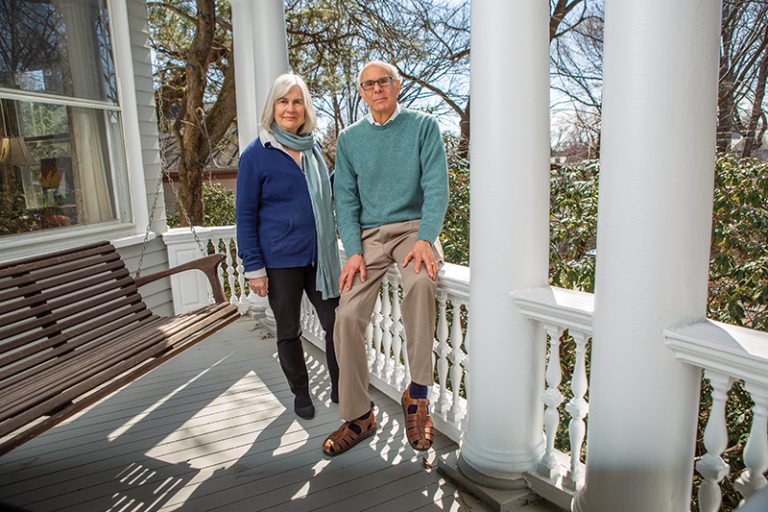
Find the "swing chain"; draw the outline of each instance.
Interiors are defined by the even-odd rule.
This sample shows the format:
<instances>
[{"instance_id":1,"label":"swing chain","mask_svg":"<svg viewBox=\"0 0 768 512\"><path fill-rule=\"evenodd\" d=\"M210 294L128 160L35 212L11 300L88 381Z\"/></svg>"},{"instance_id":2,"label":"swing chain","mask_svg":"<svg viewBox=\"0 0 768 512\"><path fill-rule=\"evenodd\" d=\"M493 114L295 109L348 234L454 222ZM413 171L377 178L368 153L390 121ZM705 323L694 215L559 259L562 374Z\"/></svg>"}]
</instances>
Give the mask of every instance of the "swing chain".
<instances>
[{"instance_id":1,"label":"swing chain","mask_svg":"<svg viewBox=\"0 0 768 512\"><path fill-rule=\"evenodd\" d=\"M160 158L161 172L159 176L153 202L137 267L135 278L139 278L154 216L163 180L163 173L167 179L175 196L178 198L179 196L166 161L166 148L164 139L160 133ZM207 254L184 205L182 200L177 201L177 202L198 246L200 252L203 256ZM161 87L158 95L159 106L158 111L162 116L163 108L163 96ZM208 138L207 123L204 123L202 131L205 133L209 148L211 151L210 139Z\"/></svg>"}]
</instances>

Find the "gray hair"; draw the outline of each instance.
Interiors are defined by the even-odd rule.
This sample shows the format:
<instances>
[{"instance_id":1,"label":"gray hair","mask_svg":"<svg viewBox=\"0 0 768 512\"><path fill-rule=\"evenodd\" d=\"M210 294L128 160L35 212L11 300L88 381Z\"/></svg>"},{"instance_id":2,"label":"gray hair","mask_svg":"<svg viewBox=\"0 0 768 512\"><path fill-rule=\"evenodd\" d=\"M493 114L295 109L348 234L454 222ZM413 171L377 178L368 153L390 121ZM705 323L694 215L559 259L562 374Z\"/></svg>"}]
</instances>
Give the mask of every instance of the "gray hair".
<instances>
[{"instance_id":1,"label":"gray hair","mask_svg":"<svg viewBox=\"0 0 768 512\"><path fill-rule=\"evenodd\" d=\"M379 60L373 60L367 63L360 71L357 77L357 88L361 88L362 75L365 69L371 65L375 65L384 69L385 69L394 80L400 80L399 75L396 67L389 63Z\"/></svg>"},{"instance_id":2,"label":"gray hair","mask_svg":"<svg viewBox=\"0 0 768 512\"><path fill-rule=\"evenodd\" d=\"M316 116L311 99L308 87L303 79L298 75L290 73L284 73L275 79L266 98L262 113L260 125L269 132L272 132L271 125L274 120L275 105L278 99L286 95L293 85L298 85L302 93L305 109L304 113L305 117L305 122L298 130L298 134L312 133L316 126Z\"/></svg>"}]
</instances>

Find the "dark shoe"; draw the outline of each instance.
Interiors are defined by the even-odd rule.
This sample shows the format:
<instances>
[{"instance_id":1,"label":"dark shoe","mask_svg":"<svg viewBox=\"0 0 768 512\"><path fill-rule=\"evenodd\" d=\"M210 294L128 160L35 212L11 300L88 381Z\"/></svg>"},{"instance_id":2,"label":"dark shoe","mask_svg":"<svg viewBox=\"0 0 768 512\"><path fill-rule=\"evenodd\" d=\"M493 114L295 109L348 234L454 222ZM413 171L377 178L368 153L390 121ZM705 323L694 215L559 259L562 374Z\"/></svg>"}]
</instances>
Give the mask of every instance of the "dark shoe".
<instances>
[{"instance_id":1,"label":"dark shoe","mask_svg":"<svg viewBox=\"0 0 768 512\"><path fill-rule=\"evenodd\" d=\"M415 450L426 450L430 448L434 439L434 427L428 411L429 399L412 399L407 388L402 395L401 402L406 422L406 432L409 443Z\"/></svg>"},{"instance_id":2,"label":"dark shoe","mask_svg":"<svg viewBox=\"0 0 768 512\"><path fill-rule=\"evenodd\" d=\"M339 402L339 398L338 391L332 389L330 397L332 402L338 404Z\"/></svg>"},{"instance_id":3,"label":"dark shoe","mask_svg":"<svg viewBox=\"0 0 768 512\"><path fill-rule=\"evenodd\" d=\"M296 414L300 417L304 419L310 419L314 417L315 413L315 409L311 399L310 395L295 396L294 406L294 410Z\"/></svg>"},{"instance_id":4,"label":"dark shoe","mask_svg":"<svg viewBox=\"0 0 768 512\"><path fill-rule=\"evenodd\" d=\"M325 440L322 446L323 451L326 455L333 456L338 455L346 451L363 440L375 434L376 430L376 421L374 411L371 410L368 418L344 422L342 426Z\"/></svg>"}]
</instances>

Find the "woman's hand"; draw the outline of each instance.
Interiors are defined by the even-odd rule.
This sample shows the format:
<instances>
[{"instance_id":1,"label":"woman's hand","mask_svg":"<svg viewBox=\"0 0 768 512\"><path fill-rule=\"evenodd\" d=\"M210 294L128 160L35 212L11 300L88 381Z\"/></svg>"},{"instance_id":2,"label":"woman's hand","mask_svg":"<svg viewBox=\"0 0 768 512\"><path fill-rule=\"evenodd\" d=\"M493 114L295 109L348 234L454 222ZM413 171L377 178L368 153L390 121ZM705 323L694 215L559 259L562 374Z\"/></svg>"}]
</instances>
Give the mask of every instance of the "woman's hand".
<instances>
[{"instance_id":1,"label":"woman's hand","mask_svg":"<svg viewBox=\"0 0 768 512\"><path fill-rule=\"evenodd\" d=\"M250 279L248 281L251 290L255 292L258 296L263 297L267 296L268 288L268 277L265 276L260 278Z\"/></svg>"}]
</instances>

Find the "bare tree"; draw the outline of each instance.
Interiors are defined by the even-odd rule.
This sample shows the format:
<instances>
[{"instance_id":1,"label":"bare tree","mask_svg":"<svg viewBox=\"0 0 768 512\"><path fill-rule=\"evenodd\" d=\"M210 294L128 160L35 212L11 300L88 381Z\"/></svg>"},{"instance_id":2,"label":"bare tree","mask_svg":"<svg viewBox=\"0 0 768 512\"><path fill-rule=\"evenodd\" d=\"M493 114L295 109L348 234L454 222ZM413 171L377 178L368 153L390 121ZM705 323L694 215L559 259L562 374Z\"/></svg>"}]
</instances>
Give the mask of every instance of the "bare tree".
<instances>
[{"instance_id":1,"label":"bare tree","mask_svg":"<svg viewBox=\"0 0 768 512\"><path fill-rule=\"evenodd\" d=\"M717 147L720 152L730 151L732 133L737 132L746 135L743 156L749 156L756 146L755 133L761 119L765 120L765 112L762 106L762 100L765 94L765 73L766 59L765 54L768 43L768 3L764 0L724 0L722 7L721 53L720 59L718 113Z\"/></svg>"},{"instance_id":2,"label":"bare tree","mask_svg":"<svg viewBox=\"0 0 768 512\"><path fill-rule=\"evenodd\" d=\"M224 1L218 5L212 0L198 0L194 1L170 0L166 2L149 2L150 18L153 23L153 46L160 58L161 66L156 75L160 82L156 95L160 125L167 122L177 142L180 153L178 170L179 176L179 199L192 225L202 225L204 220L202 186L203 175L212 150L225 135L236 116L234 69L231 47L231 24L225 20L230 16L228 6ZM187 225L187 219L182 216L181 225Z\"/></svg>"},{"instance_id":3,"label":"bare tree","mask_svg":"<svg viewBox=\"0 0 768 512\"><path fill-rule=\"evenodd\" d=\"M588 0L550 0L551 11L550 28L550 56L551 86L554 91L552 109L562 132L559 145L554 146L555 150L583 153L582 148L587 148L587 158L596 158L599 152L600 134L603 46L603 0Z\"/></svg>"}]
</instances>

